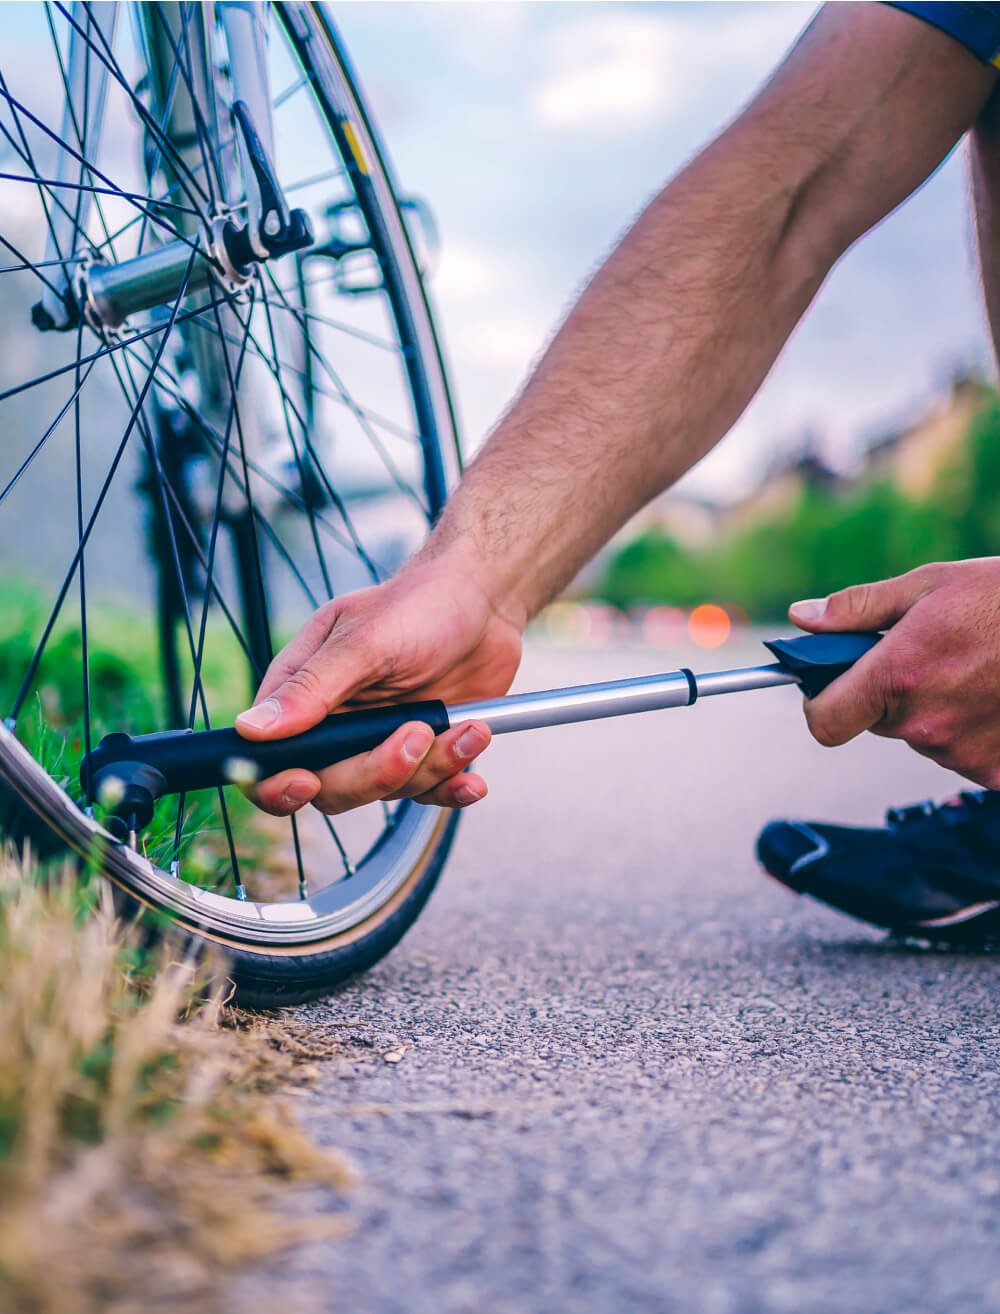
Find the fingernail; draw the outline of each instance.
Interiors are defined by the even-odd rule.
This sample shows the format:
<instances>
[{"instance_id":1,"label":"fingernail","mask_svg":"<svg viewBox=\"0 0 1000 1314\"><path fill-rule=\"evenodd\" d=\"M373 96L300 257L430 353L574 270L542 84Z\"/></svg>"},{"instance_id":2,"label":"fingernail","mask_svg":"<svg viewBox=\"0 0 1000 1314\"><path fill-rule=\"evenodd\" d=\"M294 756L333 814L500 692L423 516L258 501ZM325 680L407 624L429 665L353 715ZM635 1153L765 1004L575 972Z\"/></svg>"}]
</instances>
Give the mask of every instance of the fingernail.
<instances>
[{"instance_id":1,"label":"fingernail","mask_svg":"<svg viewBox=\"0 0 1000 1314\"><path fill-rule=\"evenodd\" d=\"M293 781L286 788L283 795L285 802L296 805L310 802L315 793L315 788L306 781Z\"/></svg>"},{"instance_id":2,"label":"fingernail","mask_svg":"<svg viewBox=\"0 0 1000 1314\"><path fill-rule=\"evenodd\" d=\"M819 621L823 616L827 607L827 598L803 600L793 603L790 608L790 613L793 619L811 622Z\"/></svg>"},{"instance_id":3,"label":"fingernail","mask_svg":"<svg viewBox=\"0 0 1000 1314\"><path fill-rule=\"evenodd\" d=\"M470 725L460 736L456 742L455 747L456 756L463 758L473 758L486 747L487 738L482 729L474 725Z\"/></svg>"},{"instance_id":4,"label":"fingernail","mask_svg":"<svg viewBox=\"0 0 1000 1314\"><path fill-rule=\"evenodd\" d=\"M414 730L405 738L402 750L404 758L411 763L418 763L423 759L429 748L431 736L426 728L422 730Z\"/></svg>"},{"instance_id":5,"label":"fingernail","mask_svg":"<svg viewBox=\"0 0 1000 1314\"><path fill-rule=\"evenodd\" d=\"M236 719L237 723L257 729L264 729L270 726L280 717L281 711L280 703L275 698L270 698L257 705L239 714Z\"/></svg>"},{"instance_id":6,"label":"fingernail","mask_svg":"<svg viewBox=\"0 0 1000 1314\"><path fill-rule=\"evenodd\" d=\"M463 784L456 789L453 796L456 802L463 806L471 804L477 801L483 796L478 790L467 784Z\"/></svg>"}]
</instances>

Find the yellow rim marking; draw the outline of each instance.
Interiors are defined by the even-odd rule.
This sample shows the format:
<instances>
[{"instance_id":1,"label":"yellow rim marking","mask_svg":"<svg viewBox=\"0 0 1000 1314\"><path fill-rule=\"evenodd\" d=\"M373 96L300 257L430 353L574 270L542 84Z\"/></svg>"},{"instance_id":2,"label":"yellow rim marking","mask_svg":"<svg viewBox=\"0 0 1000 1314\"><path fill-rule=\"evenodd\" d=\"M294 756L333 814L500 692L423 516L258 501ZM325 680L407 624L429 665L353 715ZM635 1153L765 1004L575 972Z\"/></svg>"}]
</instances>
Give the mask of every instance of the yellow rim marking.
<instances>
[{"instance_id":1,"label":"yellow rim marking","mask_svg":"<svg viewBox=\"0 0 1000 1314\"><path fill-rule=\"evenodd\" d=\"M348 119L342 120L343 131L357 167L361 173L367 176L370 172L369 165L354 124Z\"/></svg>"}]
</instances>

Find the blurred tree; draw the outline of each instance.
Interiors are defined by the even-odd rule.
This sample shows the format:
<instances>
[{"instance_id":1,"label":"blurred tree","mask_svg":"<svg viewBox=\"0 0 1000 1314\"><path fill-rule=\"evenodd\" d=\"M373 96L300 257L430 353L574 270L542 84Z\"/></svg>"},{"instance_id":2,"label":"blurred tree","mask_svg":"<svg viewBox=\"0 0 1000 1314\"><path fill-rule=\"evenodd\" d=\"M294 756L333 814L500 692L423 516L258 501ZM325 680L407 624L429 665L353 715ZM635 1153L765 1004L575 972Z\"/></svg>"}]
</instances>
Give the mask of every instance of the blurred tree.
<instances>
[{"instance_id":1,"label":"blurred tree","mask_svg":"<svg viewBox=\"0 0 1000 1314\"><path fill-rule=\"evenodd\" d=\"M824 595L847 584L896 575L924 562L1000 553L1000 399L992 393L974 416L961 446L942 466L931 492L922 498L908 496L884 473L863 480L846 490L806 484L791 504L699 550L684 549L660 529L648 528L613 553L595 593L619 608L663 603L688 607L707 600L738 602L755 620L770 621L783 617L791 599Z\"/></svg>"}]
</instances>

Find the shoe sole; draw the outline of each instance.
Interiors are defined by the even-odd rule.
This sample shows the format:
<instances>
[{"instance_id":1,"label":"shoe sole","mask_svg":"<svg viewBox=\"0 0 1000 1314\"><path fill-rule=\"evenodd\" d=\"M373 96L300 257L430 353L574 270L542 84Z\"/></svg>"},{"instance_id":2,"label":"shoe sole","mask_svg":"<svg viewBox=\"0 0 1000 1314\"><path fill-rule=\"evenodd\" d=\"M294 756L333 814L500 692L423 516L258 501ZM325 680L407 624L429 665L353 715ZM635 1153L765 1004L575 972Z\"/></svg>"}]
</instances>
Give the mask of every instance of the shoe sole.
<instances>
[{"instance_id":1,"label":"shoe sole","mask_svg":"<svg viewBox=\"0 0 1000 1314\"><path fill-rule=\"evenodd\" d=\"M975 949L990 952L1000 949L1000 901L980 901L943 917L919 922L899 922L876 920L846 909L814 892L797 886L760 863L762 871L784 889L794 894L807 897L839 913L863 924L886 930L890 935L904 939L916 939L941 948ZM806 854L804 860L797 861L789 874L794 875L805 865L815 861L821 854ZM975 924L988 917L997 923L985 930L980 926L973 934L968 934ZM820 836L815 837L828 849Z\"/></svg>"}]
</instances>

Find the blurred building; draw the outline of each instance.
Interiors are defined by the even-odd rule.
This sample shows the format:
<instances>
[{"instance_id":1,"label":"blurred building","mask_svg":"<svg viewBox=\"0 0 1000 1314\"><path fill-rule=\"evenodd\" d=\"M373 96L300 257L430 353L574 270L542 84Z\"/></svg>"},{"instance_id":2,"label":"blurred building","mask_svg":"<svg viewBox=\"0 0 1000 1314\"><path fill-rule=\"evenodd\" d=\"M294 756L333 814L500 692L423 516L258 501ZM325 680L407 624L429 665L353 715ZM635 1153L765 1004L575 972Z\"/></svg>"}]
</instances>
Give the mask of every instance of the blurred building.
<instances>
[{"instance_id":1,"label":"blurred building","mask_svg":"<svg viewBox=\"0 0 1000 1314\"><path fill-rule=\"evenodd\" d=\"M793 507L804 492L814 489L829 493L848 487L852 481L828 462L822 451L822 441L811 431L804 436L790 454L785 454L775 460L759 484L749 495L720 512L719 526L724 533L735 532L760 521L774 517Z\"/></svg>"},{"instance_id":2,"label":"blurred building","mask_svg":"<svg viewBox=\"0 0 1000 1314\"><path fill-rule=\"evenodd\" d=\"M861 478L865 480L887 479L909 496L922 499L931 491L942 469L956 454L963 444L974 416L992 394L992 390L982 379L963 373L954 379L947 393L920 419L909 426L880 438L869 446Z\"/></svg>"}]
</instances>

